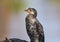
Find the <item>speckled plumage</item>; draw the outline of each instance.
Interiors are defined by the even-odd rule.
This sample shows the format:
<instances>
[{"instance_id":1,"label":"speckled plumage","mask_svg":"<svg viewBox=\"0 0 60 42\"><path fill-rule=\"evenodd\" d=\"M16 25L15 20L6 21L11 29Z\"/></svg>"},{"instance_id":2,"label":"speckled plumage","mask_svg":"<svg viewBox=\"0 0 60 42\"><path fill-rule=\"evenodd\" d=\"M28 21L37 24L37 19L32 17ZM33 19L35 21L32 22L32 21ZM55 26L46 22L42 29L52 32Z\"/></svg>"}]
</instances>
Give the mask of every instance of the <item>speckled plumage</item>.
<instances>
[{"instance_id":1,"label":"speckled plumage","mask_svg":"<svg viewBox=\"0 0 60 42\"><path fill-rule=\"evenodd\" d=\"M28 15L25 20L26 24L26 26L27 32L30 38L31 42L44 42L44 34L43 27L39 21L38 21L36 17L37 17L37 13L35 9L33 8L28 8L31 9L34 11L34 14L28 14Z\"/></svg>"}]
</instances>

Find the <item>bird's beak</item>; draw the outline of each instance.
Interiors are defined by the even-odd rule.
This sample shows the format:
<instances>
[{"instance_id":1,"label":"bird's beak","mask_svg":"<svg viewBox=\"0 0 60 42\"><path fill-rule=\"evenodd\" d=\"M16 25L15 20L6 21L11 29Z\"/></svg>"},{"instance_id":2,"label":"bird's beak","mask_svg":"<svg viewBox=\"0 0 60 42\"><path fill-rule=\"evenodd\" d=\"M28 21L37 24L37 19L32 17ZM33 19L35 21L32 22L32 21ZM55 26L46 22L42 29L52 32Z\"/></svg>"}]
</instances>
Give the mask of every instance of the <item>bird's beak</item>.
<instances>
[{"instance_id":1,"label":"bird's beak","mask_svg":"<svg viewBox=\"0 0 60 42\"><path fill-rule=\"evenodd\" d=\"M25 12L30 13L30 10L28 9L26 10L25 11Z\"/></svg>"}]
</instances>

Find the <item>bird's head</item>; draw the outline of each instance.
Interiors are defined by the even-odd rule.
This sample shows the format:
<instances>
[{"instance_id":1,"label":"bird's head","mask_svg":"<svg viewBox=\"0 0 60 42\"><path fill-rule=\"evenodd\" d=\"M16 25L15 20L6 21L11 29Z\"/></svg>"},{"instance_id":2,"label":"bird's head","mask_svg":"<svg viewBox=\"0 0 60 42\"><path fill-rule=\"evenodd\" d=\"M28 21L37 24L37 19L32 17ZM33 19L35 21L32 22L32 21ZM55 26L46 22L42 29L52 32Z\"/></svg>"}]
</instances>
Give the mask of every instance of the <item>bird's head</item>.
<instances>
[{"instance_id":1,"label":"bird's head","mask_svg":"<svg viewBox=\"0 0 60 42\"><path fill-rule=\"evenodd\" d=\"M37 16L37 12L36 9L32 8L29 8L25 10L26 12L30 14L35 16L36 17Z\"/></svg>"}]
</instances>

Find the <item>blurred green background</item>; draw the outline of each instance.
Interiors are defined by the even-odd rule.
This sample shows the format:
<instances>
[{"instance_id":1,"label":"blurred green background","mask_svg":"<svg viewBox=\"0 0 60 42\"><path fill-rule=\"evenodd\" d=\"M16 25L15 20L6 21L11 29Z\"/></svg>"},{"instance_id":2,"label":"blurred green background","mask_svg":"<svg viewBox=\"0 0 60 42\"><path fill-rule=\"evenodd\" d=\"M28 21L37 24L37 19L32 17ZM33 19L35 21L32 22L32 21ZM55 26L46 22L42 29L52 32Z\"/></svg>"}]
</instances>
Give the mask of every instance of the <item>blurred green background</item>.
<instances>
[{"instance_id":1,"label":"blurred green background","mask_svg":"<svg viewBox=\"0 0 60 42\"><path fill-rule=\"evenodd\" d=\"M26 5L27 0L0 0L0 5L1 5L5 8L7 9L5 10L13 11L17 12L22 10L23 9L27 7L27 3Z\"/></svg>"}]
</instances>

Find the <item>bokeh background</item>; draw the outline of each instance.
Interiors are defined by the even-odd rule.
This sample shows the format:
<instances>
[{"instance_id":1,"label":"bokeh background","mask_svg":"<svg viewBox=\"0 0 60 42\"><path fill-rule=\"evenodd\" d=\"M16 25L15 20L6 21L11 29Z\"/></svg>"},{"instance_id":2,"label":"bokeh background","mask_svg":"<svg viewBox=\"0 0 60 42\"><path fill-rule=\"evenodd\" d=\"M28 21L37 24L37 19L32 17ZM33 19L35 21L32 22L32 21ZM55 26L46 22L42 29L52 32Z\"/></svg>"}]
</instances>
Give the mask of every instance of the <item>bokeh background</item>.
<instances>
[{"instance_id":1,"label":"bokeh background","mask_svg":"<svg viewBox=\"0 0 60 42\"><path fill-rule=\"evenodd\" d=\"M17 38L25 40L30 41L30 40L27 34L25 26L25 18L27 15L28 14L24 12L24 10L30 7L32 7L36 9L38 13L38 16L37 17L39 21L40 21L44 28L45 38L45 42L60 42L60 0L17 0L19 1L15 0L14 1L10 0L12 1L6 0L1 0L0 3L0 40L4 40L5 37L12 38ZM8 5L8 3L9 3L9 4Z\"/></svg>"}]
</instances>

